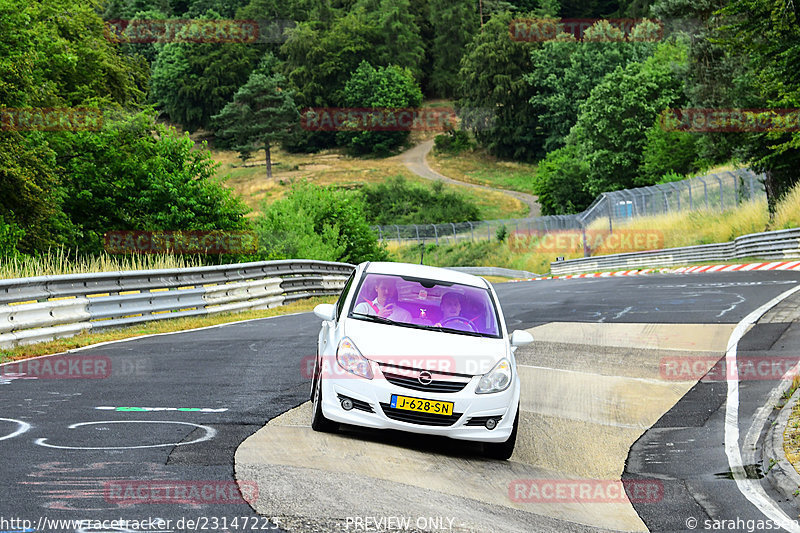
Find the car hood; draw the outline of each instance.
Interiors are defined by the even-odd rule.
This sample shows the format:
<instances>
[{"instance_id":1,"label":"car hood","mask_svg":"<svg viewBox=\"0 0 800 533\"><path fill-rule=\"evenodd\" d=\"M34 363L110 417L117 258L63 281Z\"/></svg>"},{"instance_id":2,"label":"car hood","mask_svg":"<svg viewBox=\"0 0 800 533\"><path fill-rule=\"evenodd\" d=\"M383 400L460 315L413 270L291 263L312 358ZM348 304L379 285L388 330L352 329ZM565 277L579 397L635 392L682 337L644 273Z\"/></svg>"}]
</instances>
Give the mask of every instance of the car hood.
<instances>
[{"instance_id":1,"label":"car hood","mask_svg":"<svg viewBox=\"0 0 800 533\"><path fill-rule=\"evenodd\" d=\"M351 339L366 358L381 363L404 367L418 368L469 375L480 375L490 371L500 359L509 355L507 340L430 331L393 325L375 323L351 318L346 321L344 334Z\"/></svg>"}]
</instances>

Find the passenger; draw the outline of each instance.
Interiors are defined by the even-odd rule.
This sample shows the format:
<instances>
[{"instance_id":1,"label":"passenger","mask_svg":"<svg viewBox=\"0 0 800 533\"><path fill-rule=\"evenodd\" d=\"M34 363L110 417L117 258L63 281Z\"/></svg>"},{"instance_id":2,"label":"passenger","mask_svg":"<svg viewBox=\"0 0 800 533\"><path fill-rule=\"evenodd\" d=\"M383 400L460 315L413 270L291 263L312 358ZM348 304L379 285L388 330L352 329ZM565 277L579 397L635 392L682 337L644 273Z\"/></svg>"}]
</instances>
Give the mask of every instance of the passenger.
<instances>
[{"instance_id":1,"label":"passenger","mask_svg":"<svg viewBox=\"0 0 800 533\"><path fill-rule=\"evenodd\" d=\"M397 304L398 294L395 281L389 278L380 278L376 286L377 297L372 301L367 300L361 302L354 307L354 312L366 315L377 315L398 322L411 322L411 313L401 307Z\"/></svg>"}]
</instances>

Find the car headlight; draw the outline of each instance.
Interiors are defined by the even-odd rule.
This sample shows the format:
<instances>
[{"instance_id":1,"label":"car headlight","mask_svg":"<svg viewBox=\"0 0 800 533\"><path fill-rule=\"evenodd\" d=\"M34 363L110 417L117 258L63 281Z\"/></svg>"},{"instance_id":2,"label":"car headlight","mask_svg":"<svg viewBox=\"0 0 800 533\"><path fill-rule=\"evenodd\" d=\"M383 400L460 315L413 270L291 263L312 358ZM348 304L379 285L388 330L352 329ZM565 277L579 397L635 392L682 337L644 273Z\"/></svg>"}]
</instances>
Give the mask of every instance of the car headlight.
<instances>
[{"instance_id":1,"label":"car headlight","mask_svg":"<svg viewBox=\"0 0 800 533\"><path fill-rule=\"evenodd\" d=\"M507 359L503 358L494 366L492 370L482 376L475 390L475 394L484 394L500 392L505 390L510 386L512 379L512 375L511 364Z\"/></svg>"},{"instance_id":2,"label":"car headlight","mask_svg":"<svg viewBox=\"0 0 800 533\"><path fill-rule=\"evenodd\" d=\"M370 362L360 352L355 345L349 338L345 337L340 342L338 347L336 356L337 362L344 370L357 376L372 380L373 374Z\"/></svg>"}]
</instances>

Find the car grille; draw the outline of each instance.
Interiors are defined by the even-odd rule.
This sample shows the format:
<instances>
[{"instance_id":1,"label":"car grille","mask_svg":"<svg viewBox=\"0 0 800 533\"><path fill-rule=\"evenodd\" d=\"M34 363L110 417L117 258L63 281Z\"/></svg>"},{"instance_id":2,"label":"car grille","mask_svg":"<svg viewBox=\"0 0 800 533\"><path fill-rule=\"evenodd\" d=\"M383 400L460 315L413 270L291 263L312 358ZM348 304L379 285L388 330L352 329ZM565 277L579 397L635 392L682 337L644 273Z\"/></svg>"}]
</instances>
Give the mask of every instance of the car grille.
<instances>
[{"instance_id":1,"label":"car grille","mask_svg":"<svg viewBox=\"0 0 800 533\"><path fill-rule=\"evenodd\" d=\"M390 404L381 402L380 405L387 417L394 420L420 425L439 426L451 426L460 418L463 413L454 413L451 415L442 415L425 413L409 411L400 409L392 408Z\"/></svg>"},{"instance_id":2,"label":"car grille","mask_svg":"<svg viewBox=\"0 0 800 533\"><path fill-rule=\"evenodd\" d=\"M350 399L353 404L353 409L361 410L370 413L374 413L374 409L373 409L372 405L367 402L348 397L341 394L337 394L338 398L340 402L345 399Z\"/></svg>"},{"instance_id":3,"label":"car grille","mask_svg":"<svg viewBox=\"0 0 800 533\"><path fill-rule=\"evenodd\" d=\"M419 391L445 393L454 393L463 389L469 382L447 380L434 380L426 385L420 383L416 377L412 377L389 373L384 371L383 374L387 381L398 386Z\"/></svg>"},{"instance_id":4,"label":"car grille","mask_svg":"<svg viewBox=\"0 0 800 533\"><path fill-rule=\"evenodd\" d=\"M465 425L468 426L485 426L488 419L492 418L496 419L499 424L500 419L501 421L502 416L493 415L495 416L489 416L473 417L468 420Z\"/></svg>"}]
</instances>

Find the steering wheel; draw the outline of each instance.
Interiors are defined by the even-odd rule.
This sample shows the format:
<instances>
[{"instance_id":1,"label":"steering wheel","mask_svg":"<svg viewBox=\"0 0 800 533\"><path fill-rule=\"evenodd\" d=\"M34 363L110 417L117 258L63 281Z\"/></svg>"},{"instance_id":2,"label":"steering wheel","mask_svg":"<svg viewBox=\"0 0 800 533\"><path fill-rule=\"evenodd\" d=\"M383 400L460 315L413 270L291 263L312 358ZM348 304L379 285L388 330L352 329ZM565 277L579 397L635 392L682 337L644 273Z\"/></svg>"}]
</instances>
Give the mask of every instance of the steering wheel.
<instances>
[{"instance_id":1,"label":"steering wheel","mask_svg":"<svg viewBox=\"0 0 800 533\"><path fill-rule=\"evenodd\" d=\"M457 316L449 317L440 321L442 327L445 327L447 323L456 321L464 324L469 327L472 332L477 332L477 328L473 321L469 319L463 317Z\"/></svg>"}]
</instances>

